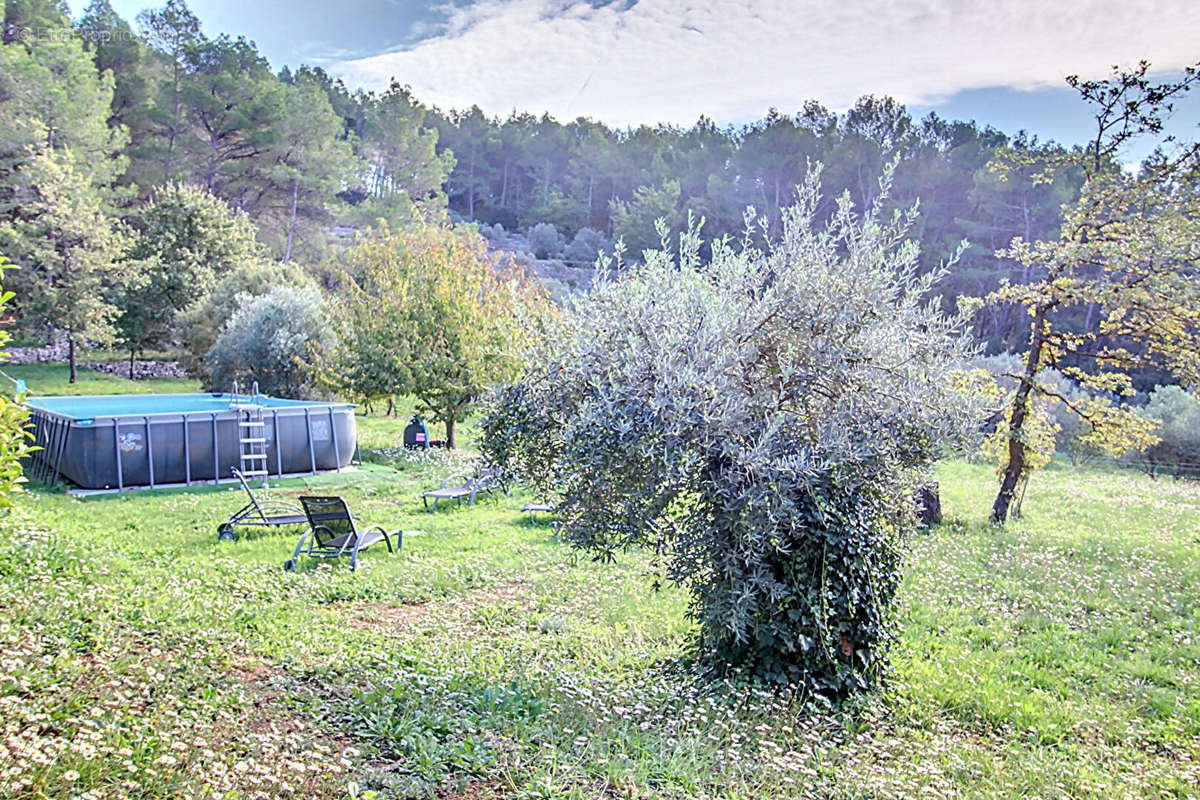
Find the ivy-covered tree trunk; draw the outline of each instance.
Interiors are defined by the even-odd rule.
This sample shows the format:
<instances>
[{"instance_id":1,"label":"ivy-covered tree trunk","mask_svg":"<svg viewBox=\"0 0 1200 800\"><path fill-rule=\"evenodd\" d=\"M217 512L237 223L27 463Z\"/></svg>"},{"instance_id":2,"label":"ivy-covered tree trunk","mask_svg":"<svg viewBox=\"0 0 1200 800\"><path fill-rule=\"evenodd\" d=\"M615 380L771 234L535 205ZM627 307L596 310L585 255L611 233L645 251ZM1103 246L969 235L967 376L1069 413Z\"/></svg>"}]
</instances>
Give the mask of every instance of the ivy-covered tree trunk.
<instances>
[{"instance_id":1,"label":"ivy-covered tree trunk","mask_svg":"<svg viewBox=\"0 0 1200 800\"><path fill-rule=\"evenodd\" d=\"M456 422L453 411L445 419L446 443L445 445L446 449L456 449L456 435L455 430L456 426Z\"/></svg>"},{"instance_id":2,"label":"ivy-covered tree trunk","mask_svg":"<svg viewBox=\"0 0 1200 800\"><path fill-rule=\"evenodd\" d=\"M1009 426L1008 462L1005 468L1000 488L992 509L991 520L993 524L1002 525L1006 520L1018 486L1026 467L1026 450L1023 429L1030 408L1030 398L1035 378L1040 366L1044 341L1045 309L1040 307L1035 314L1030 349L1027 355L1024 373L1015 393L1011 405L1011 420Z\"/></svg>"}]
</instances>

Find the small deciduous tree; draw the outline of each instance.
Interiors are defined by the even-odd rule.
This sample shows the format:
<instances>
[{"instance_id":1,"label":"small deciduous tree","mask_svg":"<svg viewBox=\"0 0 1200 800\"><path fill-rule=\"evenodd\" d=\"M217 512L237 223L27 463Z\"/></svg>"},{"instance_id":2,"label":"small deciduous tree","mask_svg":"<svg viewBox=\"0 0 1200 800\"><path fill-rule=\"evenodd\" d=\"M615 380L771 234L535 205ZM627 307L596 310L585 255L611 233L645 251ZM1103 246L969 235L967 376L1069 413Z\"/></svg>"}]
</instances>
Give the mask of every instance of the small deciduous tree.
<instances>
[{"instance_id":1,"label":"small deciduous tree","mask_svg":"<svg viewBox=\"0 0 1200 800\"><path fill-rule=\"evenodd\" d=\"M402 230L384 226L366 233L343 257L346 268L337 316L342 322L337 350L318 358L324 380L336 388L367 400L411 393L420 401L420 412L445 425L447 447L456 445L456 425L488 387L516 377L521 347L548 309L544 293L516 268L500 270L488 259L484 240L475 233L432 223L419 223Z\"/></svg>"},{"instance_id":2,"label":"small deciduous tree","mask_svg":"<svg viewBox=\"0 0 1200 800\"><path fill-rule=\"evenodd\" d=\"M147 348L166 344L179 335L178 316L208 294L221 276L239 267L258 262L263 256L263 248L256 242L254 227L245 214L232 211L223 201L197 187L175 184L160 188L140 216L141 232L134 241L126 259L127 264L138 266L139 280L128 283L116 299L121 312L117 322L120 341L130 352L130 379L137 353Z\"/></svg>"},{"instance_id":3,"label":"small deciduous tree","mask_svg":"<svg viewBox=\"0 0 1200 800\"><path fill-rule=\"evenodd\" d=\"M86 173L77 169L71 152L57 153L48 150L37 155L23 170L25 185L19 196L21 212L14 220L0 223L0 241L15 249L26 272L21 303L24 321L66 331L71 384L77 380L76 349L81 342L112 343L117 335L114 324L119 309L107 298L127 277L126 267L120 260L129 239L123 224L106 214L104 201Z\"/></svg>"},{"instance_id":4,"label":"small deciduous tree","mask_svg":"<svg viewBox=\"0 0 1200 800\"><path fill-rule=\"evenodd\" d=\"M1099 395L1077 405L1038 380L1037 375L1049 365L1096 392L1133 394L1128 371L1139 366L1172 370L1184 383L1200 383L1200 206L1195 184L1200 171L1200 143L1188 144L1169 154L1161 148L1136 175L1122 171L1116 161L1122 146L1136 135L1161 133L1173 100L1200 79L1193 67L1179 81L1155 85L1146 76L1150 66L1146 63L1102 81L1068 80L1095 109L1096 136L1089 146L1063 162L1066 168L1084 168L1087 177L1078 201L1066 207L1059 239L1031 242L1016 238L1004 253L1035 277L1024 283L1005 283L988 297L990 302L1024 307L1031 319L1026 350L1006 421L1008 455L990 518L998 525L1005 521L1030 459L1026 426L1037 397L1057 398L1090 425L1090 441L1116 456L1148 446L1154 442L1153 424L1130 408L1113 404ZM1094 322L1079 330L1071 311L1088 307Z\"/></svg>"},{"instance_id":5,"label":"small deciduous tree","mask_svg":"<svg viewBox=\"0 0 1200 800\"><path fill-rule=\"evenodd\" d=\"M822 693L841 694L866 687L879 676L893 624L890 611L899 576L902 543L915 524L913 492L937 457L979 423L969 394L958 392L953 370L970 355L961 320L944 317L928 299L939 273L917 277L918 249L905 238L913 213L880 220L879 209L858 221L845 195L827 229L815 225L818 185L810 178L797 207L783 211L781 240L765 250L713 241L711 264L700 259L701 240L694 231L682 237L678 256L655 250L618 280L601 276L592 294L571 299L544 346L533 354L523 378L492 396L484 422L484 449L492 460L517 472L558 504L568 538L605 559L627 546L649 547L661 557L664 577L690 588L704 655L716 666L737 665L764 679L801 682Z\"/></svg>"},{"instance_id":6,"label":"small deciduous tree","mask_svg":"<svg viewBox=\"0 0 1200 800\"><path fill-rule=\"evenodd\" d=\"M1061 429L1051 413L1049 399L1039 398L1038 402L1031 408L1023 428L1024 443L1026 452L1025 467L1017 486L1017 494L1010 513L1015 518L1019 518L1027 485L1032 474L1050 463L1056 450L1057 438ZM1011 407L1006 407L1003 417L995 430L985 438L982 448L983 457L996 464L1001 475L1007 465L1012 411Z\"/></svg>"}]
</instances>

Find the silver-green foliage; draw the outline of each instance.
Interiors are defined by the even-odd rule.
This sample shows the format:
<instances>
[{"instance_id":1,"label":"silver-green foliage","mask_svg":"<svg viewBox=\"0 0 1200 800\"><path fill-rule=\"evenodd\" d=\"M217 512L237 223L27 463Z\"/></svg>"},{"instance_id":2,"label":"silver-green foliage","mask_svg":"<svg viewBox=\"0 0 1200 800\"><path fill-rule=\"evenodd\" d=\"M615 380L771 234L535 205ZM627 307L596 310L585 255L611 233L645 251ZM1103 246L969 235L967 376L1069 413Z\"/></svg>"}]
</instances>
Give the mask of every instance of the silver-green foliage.
<instances>
[{"instance_id":1,"label":"silver-green foliage","mask_svg":"<svg viewBox=\"0 0 1200 800\"><path fill-rule=\"evenodd\" d=\"M226 390L235 379L244 389L257 380L261 392L279 396L305 398L313 393L311 377L304 363L314 348L326 348L332 345L332 333L320 291L313 287L278 287L263 295L242 297L236 310L227 322L208 355L215 389Z\"/></svg>"},{"instance_id":2,"label":"silver-green foliage","mask_svg":"<svg viewBox=\"0 0 1200 800\"><path fill-rule=\"evenodd\" d=\"M1130 459L1151 476L1163 472L1177 477L1200 478L1200 404L1195 393L1190 393L1181 386L1159 386L1151 393L1144 414L1159 423L1155 433L1160 440L1141 454L1135 454Z\"/></svg>"},{"instance_id":3,"label":"silver-green foliage","mask_svg":"<svg viewBox=\"0 0 1200 800\"><path fill-rule=\"evenodd\" d=\"M768 680L797 681L829 695L867 688L879 674L893 625L889 611L897 585L904 535L913 528L913 486L948 445L961 442L978 417L972 401L954 389L953 370L971 351L959 321L943 316L927 299L938 275L917 275L917 246L906 237L914 212L882 219L878 207L860 221L845 197L826 228L813 224L819 189L814 177L802 189L798 204L785 213L781 239L767 250L713 241L711 263L702 264L695 230L682 236L679 255L650 251L643 266L612 280L602 277L593 293L572 302L522 382L496 390L484 422L486 453L555 498L570 540L606 559L627 547L651 547L659 554L663 577L689 586L701 631L700 654L715 667L738 666Z\"/></svg>"},{"instance_id":4,"label":"silver-green foliage","mask_svg":"<svg viewBox=\"0 0 1200 800\"><path fill-rule=\"evenodd\" d=\"M526 234L530 249L538 259L558 258L562 255L565 243L553 224L545 222L539 222L528 230Z\"/></svg>"}]
</instances>

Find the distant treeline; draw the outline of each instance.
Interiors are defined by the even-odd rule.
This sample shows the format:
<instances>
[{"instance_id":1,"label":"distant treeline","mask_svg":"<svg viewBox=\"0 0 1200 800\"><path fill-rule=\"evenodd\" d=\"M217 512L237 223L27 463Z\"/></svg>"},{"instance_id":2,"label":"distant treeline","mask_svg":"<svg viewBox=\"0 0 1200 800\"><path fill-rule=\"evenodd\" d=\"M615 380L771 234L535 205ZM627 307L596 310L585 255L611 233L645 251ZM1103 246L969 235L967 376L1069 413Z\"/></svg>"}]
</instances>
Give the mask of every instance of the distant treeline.
<instances>
[{"instance_id":1,"label":"distant treeline","mask_svg":"<svg viewBox=\"0 0 1200 800\"><path fill-rule=\"evenodd\" d=\"M829 214L843 192L860 208L876 202L884 164L899 159L889 206L921 204L915 231L927 269L949 259L964 238L972 243L941 289L947 299L985 293L1003 279L1027 279L993 254L1012 239L1055 236L1063 203L1075 198L1080 181L1060 169L1051 181L1040 180L1037 162L1062 152L1060 145L932 115L918 121L891 98L867 96L840 115L810 101L794 114L772 111L755 124L722 128L705 117L689 128L662 125L620 130L583 118L568 122L521 113L489 118L479 108L446 111L426 107L400 82L383 92L352 91L317 67L274 72L252 42L242 37L207 37L183 0L140 14L134 25L117 15L107 0L93 0L77 22L55 0L6 0L4 12L0 91L0 187L19 185L30 147L72 148L107 206L136 231L147 225L138 215L160 187L181 182L200 187L249 217L273 257L319 269L330 257L328 230L333 226L364 226L380 218L401 225L415 213L441 213L514 231L553 230L563 241L626 242L628 260L659 243L655 220L681 231L689 215L704 219L706 235L741 237L750 205L769 234L779 229L781 211L793 201L795 188L818 161L823 165L824 214ZM1014 312L999 307L980 320L981 333L997 350L1020 336L1026 323ZM1026 151L1032 167L1001 172L992 167L1004 148ZM38 119L37 134L17 119L23 115ZM0 214L5 213L6 190L0 188ZM1079 325L1095 324L1081 308Z\"/></svg>"}]
</instances>

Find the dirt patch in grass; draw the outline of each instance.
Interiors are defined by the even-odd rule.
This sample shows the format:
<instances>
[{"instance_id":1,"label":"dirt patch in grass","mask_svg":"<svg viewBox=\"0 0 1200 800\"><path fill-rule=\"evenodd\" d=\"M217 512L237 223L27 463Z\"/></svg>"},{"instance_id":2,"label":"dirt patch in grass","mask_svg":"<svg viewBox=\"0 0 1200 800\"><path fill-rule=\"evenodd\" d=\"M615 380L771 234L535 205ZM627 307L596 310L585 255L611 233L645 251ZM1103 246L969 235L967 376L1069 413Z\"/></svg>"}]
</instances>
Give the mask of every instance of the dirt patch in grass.
<instances>
[{"instance_id":1,"label":"dirt patch in grass","mask_svg":"<svg viewBox=\"0 0 1200 800\"><path fill-rule=\"evenodd\" d=\"M444 605L451 608L472 607L492 603L518 601L523 601L531 598L531 585L527 581L519 580L484 587L448 601Z\"/></svg>"},{"instance_id":2,"label":"dirt patch in grass","mask_svg":"<svg viewBox=\"0 0 1200 800\"><path fill-rule=\"evenodd\" d=\"M461 790L438 796L443 800L501 800L504 796L496 786L482 783L475 783Z\"/></svg>"},{"instance_id":3,"label":"dirt patch in grass","mask_svg":"<svg viewBox=\"0 0 1200 800\"><path fill-rule=\"evenodd\" d=\"M501 602L522 601L530 597L531 585L526 581L517 580L483 587L441 603L431 601L399 605L380 603L362 603L348 604L342 607L346 614L346 624L358 630L389 633L402 632L415 623L440 612L459 612L482 605Z\"/></svg>"},{"instance_id":4,"label":"dirt patch in grass","mask_svg":"<svg viewBox=\"0 0 1200 800\"><path fill-rule=\"evenodd\" d=\"M358 630L384 632L401 630L429 614L431 603L426 602L398 606L382 603L354 604L345 608L350 612L346 621L349 626Z\"/></svg>"},{"instance_id":5,"label":"dirt patch in grass","mask_svg":"<svg viewBox=\"0 0 1200 800\"><path fill-rule=\"evenodd\" d=\"M262 661L254 660L242 660L232 664L229 671L236 679L245 684L253 686L261 686L277 676L283 674L283 670Z\"/></svg>"}]
</instances>

